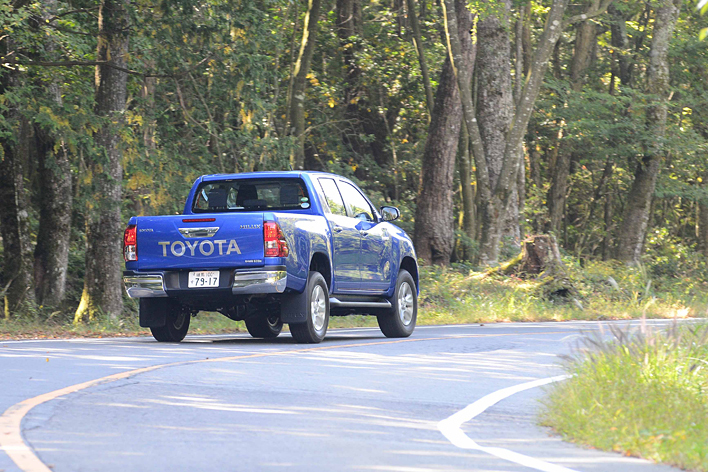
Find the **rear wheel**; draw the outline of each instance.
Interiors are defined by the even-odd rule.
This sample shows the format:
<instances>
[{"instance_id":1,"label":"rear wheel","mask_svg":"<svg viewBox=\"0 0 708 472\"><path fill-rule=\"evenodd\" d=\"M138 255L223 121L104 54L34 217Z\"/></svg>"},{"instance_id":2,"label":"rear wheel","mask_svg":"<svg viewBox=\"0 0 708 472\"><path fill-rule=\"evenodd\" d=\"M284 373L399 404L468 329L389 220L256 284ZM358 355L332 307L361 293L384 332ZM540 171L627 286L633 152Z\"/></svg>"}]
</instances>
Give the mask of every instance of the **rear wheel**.
<instances>
[{"instance_id":1,"label":"rear wheel","mask_svg":"<svg viewBox=\"0 0 708 472\"><path fill-rule=\"evenodd\" d=\"M319 343L324 339L327 330L329 318L329 301L328 288L324 278L319 272L314 271L310 271L307 286L307 308L308 312L306 321L302 323L291 323L289 327L293 338L299 343Z\"/></svg>"},{"instance_id":2,"label":"rear wheel","mask_svg":"<svg viewBox=\"0 0 708 472\"><path fill-rule=\"evenodd\" d=\"M252 317L246 319L245 322L247 329L250 335L255 338L274 338L278 336L282 330L283 324L279 316L277 315L273 315L271 316Z\"/></svg>"},{"instance_id":3,"label":"rear wheel","mask_svg":"<svg viewBox=\"0 0 708 472\"><path fill-rule=\"evenodd\" d=\"M160 342L179 342L183 340L186 335L189 328L191 317L189 311L177 303L169 303L166 315L166 322L164 326L158 327L149 327L154 338Z\"/></svg>"},{"instance_id":4,"label":"rear wheel","mask_svg":"<svg viewBox=\"0 0 708 472\"><path fill-rule=\"evenodd\" d=\"M390 300L392 307L391 312L377 316L379 326L384 335L391 338L406 337L410 336L415 328L417 317L417 300L416 285L410 273L402 269L399 273L393 298Z\"/></svg>"}]
</instances>

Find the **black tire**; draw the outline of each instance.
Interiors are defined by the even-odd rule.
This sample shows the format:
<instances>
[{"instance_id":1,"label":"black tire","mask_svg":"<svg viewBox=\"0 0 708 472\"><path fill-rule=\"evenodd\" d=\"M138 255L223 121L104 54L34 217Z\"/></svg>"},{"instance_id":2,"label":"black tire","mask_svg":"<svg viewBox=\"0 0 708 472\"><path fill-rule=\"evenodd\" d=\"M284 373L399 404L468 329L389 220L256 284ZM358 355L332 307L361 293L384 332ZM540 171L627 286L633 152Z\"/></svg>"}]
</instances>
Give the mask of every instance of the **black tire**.
<instances>
[{"instance_id":1,"label":"black tire","mask_svg":"<svg viewBox=\"0 0 708 472\"><path fill-rule=\"evenodd\" d=\"M282 331L283 323L278 315L271 316L265 316L246 318L245 323L248 331L251 336L255 338L276 338L280 333Z\"/></svg>"},{"instance_id":2,"label":"black tire","mask_svg":"<svg viewBox=\"0 0 708 472\"><path fill-rule=\"evenodd\" d=\"M189 311L179 304L170 300L168 306L166 317L166 325L159 327L149 327L154 338L159 342L181 342L185 337L189 328L191 317Z\"/></svg>"},{"instance_id":3,"label":"black tire","mask_svg":"<svg viewBox=\"0 0 708 472\"><path fill-rule=\"evenodd\" d=\"M328 325L330 308L329 303L329 294L327 285L323 276L318 272L310 270L306 289L307 297L307 321L300 323L292 323L289 325L291 334L297 343L320 343L324 338L326 334Z\"/></svg>"},{"instance_id":4,"label":"black tire","mask_svg":"<svg viewBox=\"0 0 708 472\"><path fill-rule=\"evenodd\" d=\"M378 323L382 332L386 337L393 338L407 337L411 335L415 328L417 317L417 292L415 283L410 273L402 269L398 275L394 294L390 301L392 305L390 312L383 314L377 316Z\"/></svg>"}]
</instances>

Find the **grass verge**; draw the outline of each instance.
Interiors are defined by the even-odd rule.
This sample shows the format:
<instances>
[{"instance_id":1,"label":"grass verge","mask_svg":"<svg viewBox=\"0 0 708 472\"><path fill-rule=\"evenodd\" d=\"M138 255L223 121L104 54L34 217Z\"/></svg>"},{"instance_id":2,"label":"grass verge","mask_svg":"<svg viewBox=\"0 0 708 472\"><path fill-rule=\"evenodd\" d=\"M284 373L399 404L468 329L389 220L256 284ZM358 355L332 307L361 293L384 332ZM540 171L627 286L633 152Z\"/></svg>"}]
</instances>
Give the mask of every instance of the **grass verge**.
<instances>
[{"instance_id":1,"label":"grass verge","mask_svg":"<svg viewBox=\"0 0 708 472\"><path fill-rule=\"evenodd\" d=\"M627 267L620 263L608 262L589 263L582 267L575 261L569 258L564 260L571 280L579 295L576 302L560 297L548 297L543 285L536 281L498 275L489 276L460 267L453 268L421 267L421 286L419 323L424 324L440 324L536 321L599 320L649 318L684 318L705 316L708 305L708 283L704 277L654 275L645 267Z\"/></svg>"},{"instance_id":2,"label":"grass verge","mask_svg":"<svg viewBox=\"0 0 708 472\"><path fill-rule=\"evenodd\" d=\"M571 258L564 262L579 294L578 303L561 298L548 298L540 284L535 281L503 276L488 276L461 265L450 268L421 267L418 323L422 325L527 321L603 320L611 319L692 317L705 315L708 304L708 284L704 277L669 275L658 276L641 267L631 268L611 263L591 263L582 267ZM76 337L93 337L149 335L149 331L138 326L137 319L137 303L126 298L126 309L129 314L118 321L102 318L86 324L72 325L73 313L70 309L48 313L41 311L33 316L11 317L7 320L0 319L0 339ZM190 334L218 334L245 331L245 325L217 314L201 313L191 321ZM345 327L378 326L373 317L332 317L331 328Z\"/></svg>"},{"instance_id":3,"label":"grass verge","mask_svg":"<svg viewBox=\"0 0 708 472\"><path fill-rule=\"evenodd\" d=\"M610 341L599 337L586 338L585 347L568 360L567 369L574 377L550 388L548 396L543 400L541 423L551 427L565 439L605 450L619 452L677 466L689 470L708 471L708 323L676 327L666 332L653 332L645 328L633 334L614 329Z\"/></svg>"}]
</instances>

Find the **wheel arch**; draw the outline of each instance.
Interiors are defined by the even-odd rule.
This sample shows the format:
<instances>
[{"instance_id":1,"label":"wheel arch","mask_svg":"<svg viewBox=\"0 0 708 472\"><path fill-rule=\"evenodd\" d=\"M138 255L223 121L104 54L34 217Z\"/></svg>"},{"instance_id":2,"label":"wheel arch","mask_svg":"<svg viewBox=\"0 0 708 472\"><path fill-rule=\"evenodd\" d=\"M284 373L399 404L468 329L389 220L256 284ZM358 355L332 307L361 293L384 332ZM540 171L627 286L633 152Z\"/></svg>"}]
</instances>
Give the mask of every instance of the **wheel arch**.
<instances>
[{"instance_id":1,"label":"wheel arch","mask_svg":"<svg viewBox=\"0 0 708 472\"><path fill-rule=\"evenodd\" d=\"M332 275L331 264L328 256L321 252L316 252L312 255L309 267L311 271L316 271L321 273L327 284L328 289L331 294L332 288Z\"/></svg>"},{"instance_id":2,"label":"wheel arch","mask_svg":"<svg viewBox=\"0 0 708 472\"><path fill-rule=\"evenodd\" d=\"M410 273L413 278L416 285L416 289L419 293L420 289L419 284L419 276L418 267L417 263L413 257L409 256L404 256L402 260L400 265L400 269L404 269Z\"/></svg>"}]
</instances>

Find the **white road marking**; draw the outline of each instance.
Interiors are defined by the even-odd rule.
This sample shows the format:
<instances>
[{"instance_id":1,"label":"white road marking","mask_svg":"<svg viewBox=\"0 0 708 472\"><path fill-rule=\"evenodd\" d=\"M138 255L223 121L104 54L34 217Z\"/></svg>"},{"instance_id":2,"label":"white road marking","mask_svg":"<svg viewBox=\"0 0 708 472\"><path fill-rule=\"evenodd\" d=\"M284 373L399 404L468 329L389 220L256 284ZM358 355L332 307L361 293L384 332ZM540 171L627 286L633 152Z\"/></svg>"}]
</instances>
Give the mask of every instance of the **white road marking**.
<instances>
[{"instance_id":1,"label":"white road marking","mask_svg":"<svg viewBox=\"0 0 708 472\"><path fill-rule=\"evenodd\" d=\"M564 380L570 377L569 374L533 381L502 389L487 395L458 412L438 423L438 430L454 445L463 449L471 449L484 452L505 460L544 472L578 472L571 469L534 458L503 448L481 446L465 434L460 426L476 417L495 404L517 393L533 388Z\"/></svg>"}]
</instances>

